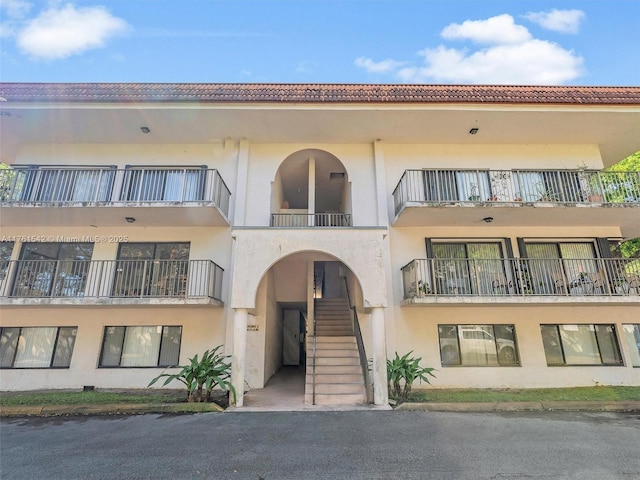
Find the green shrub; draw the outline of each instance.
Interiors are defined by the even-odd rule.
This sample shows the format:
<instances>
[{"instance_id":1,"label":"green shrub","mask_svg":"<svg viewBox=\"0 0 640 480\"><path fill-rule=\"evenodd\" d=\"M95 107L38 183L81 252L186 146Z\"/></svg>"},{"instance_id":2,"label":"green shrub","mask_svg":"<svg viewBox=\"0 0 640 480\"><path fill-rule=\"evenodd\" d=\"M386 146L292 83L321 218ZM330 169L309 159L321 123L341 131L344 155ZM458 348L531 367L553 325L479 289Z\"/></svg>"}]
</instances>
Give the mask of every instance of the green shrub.
<instances>
[{"instance_id":1,"label":"green shrub","mask_svg":"<svg viewBox=\"0 0 640 480\"><path fill-rule=\"evenodd\" d=\"M164 372L156 377L149 383L148 387L152 387L160 378L165 378L164 386L175 380L182 382L187 387L187 402L202 402L211 400L211 392L217 385L225 391L230 391L233 395L235 402L235 390L230 380L231 372L231 364L225 361L228 357L216 352L223 346L217 346L213 350L204 352L199 360L197 353L193 358L189 359L190 364L176 367L182 369L177 373L173 374L165 373Z\"/></svg>"},{"instance_id":2,"label":"green shrub","mask_svg":"<svg viewBox=\"0 0 640 480\"><path fill-rule=\"evenodd\" d=\"M420 366L421 357L417 358L413 358L409 357L413 351L411 351L400 357L396 351L395 356L392 360L387 359L387 369L389 396L401 399L406 400L411 392L412 385L416 379L422 380L429 384L431 383L427 375L435 378L433 372L436 369L429 367L424 367Z\"/></svg>"}]
</instances>

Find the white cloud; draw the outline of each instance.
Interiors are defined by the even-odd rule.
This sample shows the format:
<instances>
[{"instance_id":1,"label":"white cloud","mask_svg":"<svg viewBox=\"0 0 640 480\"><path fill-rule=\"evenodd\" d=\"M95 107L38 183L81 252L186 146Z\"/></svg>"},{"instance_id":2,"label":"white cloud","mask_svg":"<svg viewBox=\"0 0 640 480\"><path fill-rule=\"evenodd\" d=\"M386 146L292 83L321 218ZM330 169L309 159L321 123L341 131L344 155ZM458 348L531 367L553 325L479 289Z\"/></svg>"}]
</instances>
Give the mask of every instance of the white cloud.
<instances>
[{"instance_id":1,"label":"white cloud","mask_svg":"<svg viewBox=\"0 0 640 480\"><path fill-rule=\"evenodd\" d=\"M583 11L574 9L572 10L560 10L554 9L548 12L530 12L523 17L541 26L546 29L563 33L568 33L575 34L579 32L580 23L585 16Z\"/></svg>"},{"instance_id":2,"label":"white cloud","mask_svg":"<svg viewBox=\"0 0 640 480\"><path fill-rule=\"evenodd\" d=\"M418 65L408 65L391 59L376 63L365 57L356 58L355 64L369 72L390 74L405 83L431 83L498 84L553 85L564 84L580 76L583 71L583 58L555 43L533 37L526 27L516 24L510 15L501 15L486 20L466 21L461 24L452 24L442 30L442 37L448 40L468 40L483 47L472 49L458 49L440 45L434 48L426 48L418 52L424 61Z\"/></svg>"},{"instance_id":3,"label":"white cloud","mask_svg":"<svg viewBox=\"0 0 640 480\"><path fill-rule=\"evenodd\" d=\"M37 17L27 22L26 26L18 34L17 42L21 50L35 58L48 59L48 60L65 58L92 49L103 47L109 38L125 31L128 26L125 21L110 14L105 8L101 6L78 8L71 4L67 4L59 8L54 6L43 12Z\"/></svg>"},{"instance_id":4,"label":"white cloud","mask_svg":"<svg viewBox=\"0 0 640 480\"><path fill-rule=\"evenodd\" d=\"M447 40L463 40L467 39L479 44L508 44L521 43L531 39L531 35L526 27L515 24L513 17L507 13L484 20L468 20L460 24L452 24L444 28L440 35Z\"/></svg>"},{"instance_id":5,"label":"white cloud","mask_svg":"<svg viewBox=\"0 0 640 480\"><path fill-rule=\"evenodd\" d=\"M424 66L399 70L397 74L401 80L410 83L423 83L431 81L450 83L477 84L514 84L537 85L559 85L573 79L582 71L582 59L552 43L536 39L516 45L502 45L478 51L468 55L456 49L449 49L442 46L435 49L426 49L419 53L424 57Z\"/></svg>"},{"instance_id":6,"label":"white cloud","mask_svg":"<svg viewBox=\"0 0 640 480\"><path fill-rule=\"evenodd\" d=\"M398 69L406 62L402 62L389 59L384 60L376 62L369 58L363 57L359 57L353 62L357 66L363 68L370 73L388 73Z\"/></svg>"}]
</instances>

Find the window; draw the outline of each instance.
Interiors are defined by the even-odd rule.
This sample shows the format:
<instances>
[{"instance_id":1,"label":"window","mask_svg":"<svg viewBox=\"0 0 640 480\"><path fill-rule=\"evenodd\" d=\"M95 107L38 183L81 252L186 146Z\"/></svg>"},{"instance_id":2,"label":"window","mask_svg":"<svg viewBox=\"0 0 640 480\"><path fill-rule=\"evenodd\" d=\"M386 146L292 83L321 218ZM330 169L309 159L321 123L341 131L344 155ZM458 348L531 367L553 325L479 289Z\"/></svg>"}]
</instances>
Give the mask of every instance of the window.
<instances>
[{"instance_id":1,"label":"window","mask_svg":"<svg viewBox=\"0 0 640 480\"><path fill-rule=\"evenodd\" d=\"M423 179L425 192L425 201L486 201L491 195L489 176L487 171L472 170L468 171L440 170L425 170Z\"/></svg>"},{"instance_id":2,"label":"window","mask_svg":"<svg viewBox=\"0 0 640 480\"><path fill-rule=\"evenodd\" d=\"M428 239L428 255L433 257L434 281L437 292L442 295L503 295L509 293L509 284L503 263L502 244L498 242L458 242L454 243L444 242L432 242Z\"/></svg>"},{"instance_id":3,"label":"window","mask_svg":"<svg viewBox=\"0 0 640 480\"><path fill-rule=\"evenodd\" d=\"M159 169L139 168L128 168L125 173L124 184L120 200L127 201L192 201L203 200L206 172L206 167L170 168Z\"/></svg>"},{"instance_id":4,"label":"window","mask_svg":"<svg viewBox=\"0 0 640 480\"><path fill-rule=\"evenodd\" d=\"M15 190L12 200L23 201L46 202L60 203L65 202L102 202L109 201L111 197L115 175L115 167L86 167L82 168L62 167L48 167L30 166L17 168L14 186Z\"/></svg>"},{"instance_id":5,"label":"window","mask_svg":"<svg viewBox=\"0 0 640 480\"><path fill-rule=\"evenodd\" d=\"M528 257L523 263L525 271L524 275L528 290L540 295L571 294L578 295L592 293L589 289L590 285L588 281L589 274L598 274L599 270L594 242L573 242L547 243L527 242L524 246L526 252L522 252Z\"/></svg>"},{"instance_id":6,"label":"window","mask_svg":"<svg viewBox=\"0 0 640 480\"><path fill-rule=\"evenodd\" d=\"M83 295L93 250L93 244L89 243L27 243L23 244L13 289L12 296L19 297L75 297Z\"/></svg>"},{"instance_id":7,"label":"window","mask_svg":"<svg viewBox=\"0 0 640 480\"><path fill-rule=\"evenodd\" d=\"M105 328L100 364L101 367L164 367L178 365L182 326L109 326Z\"/></svg>"},{"instance_id":8,"label":"window","mask_svg":"<svg viewBox=\"0 0 640 480\"><path fill-rule=\"evenodd\" d=\"M519 365L519 360L515 336L515 327L511 325L438 325L441 360L443 366L452 366L456 365L469 366L512 366Z\"/></svg>"},{"instance_id":9,"label":"window","mask_svg":"<svg viewBox=\"0 0 640 480\"><path fill-rule=\"evenodd\" d=\"M113 296L122 297L184 297L186 293L190 244L186 243L129 243L120 245L113 291Z\"/></svg>"},{"instance_id":10,"label":"window","mask_svg":"<svg viewBox=\"0 0 640 480\"><path fill-rule=\"evenodd\" d=\"M69 368L77 333L77 327L0 327L0 368Z\"/></svg>"},{"instance_id":11,"label":"window","mask_svg":"<svg viewBox=\"0 0 640 480\"><path fill-rule=\"evenodd\" d=\"M623 330L623 338L629 352L631 359L631 364L635 367L640 367L640 324L626 324L622 326Z\"/></svg>"},{"instance_id":12,"label":"window","mask_svg":"<svg viewBox=\"0 0 640 480\"><path fill-rule=\"evenodd\" d=\"M587 324L581 325L571 324L563 325L541 325L542 338L548 366L563 365L622 365L622 360L615 332L615 325L603 324Z\"/></svg>"},{"instance_id":13,"label":"window","mask_svg":"<svg viewBox=\"0 0 640 480\"><path fill-rule=\"evenodd\" d=\"M526 202L536 202L540 201L549 202L578 202L583 201L582 189L578 172L559 170L561 171L514 171L513 174L515 180L516 190L516 196Z\"/></svg>"}]
</instances>

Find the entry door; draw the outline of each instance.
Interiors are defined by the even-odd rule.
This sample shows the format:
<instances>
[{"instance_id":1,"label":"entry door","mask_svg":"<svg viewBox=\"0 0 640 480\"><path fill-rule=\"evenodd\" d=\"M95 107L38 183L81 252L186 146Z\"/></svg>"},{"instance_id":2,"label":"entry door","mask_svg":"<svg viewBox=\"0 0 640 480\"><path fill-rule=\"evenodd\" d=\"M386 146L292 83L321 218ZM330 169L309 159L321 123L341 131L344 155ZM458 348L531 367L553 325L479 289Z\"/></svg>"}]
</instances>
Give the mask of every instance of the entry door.
<instances>
[{"instance_id":1,"label":"entry door","mask_svg":"<svg viewBox=\"0 0 640 480\"><path fill-rule=\"evenodd\" d=\"M300 365L300 310L285 310L284 313L283 336L283 365Z\"/></svg>"}]
</instances>

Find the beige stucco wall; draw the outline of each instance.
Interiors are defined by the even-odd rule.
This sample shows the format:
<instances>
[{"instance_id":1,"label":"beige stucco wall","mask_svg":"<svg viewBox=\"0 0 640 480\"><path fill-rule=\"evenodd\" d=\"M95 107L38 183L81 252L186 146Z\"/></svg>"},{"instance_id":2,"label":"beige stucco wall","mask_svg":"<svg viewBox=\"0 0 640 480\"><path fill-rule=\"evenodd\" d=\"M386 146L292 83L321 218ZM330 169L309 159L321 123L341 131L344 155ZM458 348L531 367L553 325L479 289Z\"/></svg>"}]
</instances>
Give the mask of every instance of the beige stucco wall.
<instances>
[{"instance_id":1,"label":"beige stucco wall","mask_svg":"<svg viewBox=\"0 0 640 480\"><path fill-rule=\"evenodd\" d=\"M346 144L250 144L250 151L246 202L247 208L245 225L252 226L269 226L272 203L272 185L276 178L277 171L283 161L295 152L308 149L323 150L337 157L345 166L351 187L351 209L355 226L369 226L376 225L376 219L375 200L376 196L373 163L373 150L371 144L350 145Z\"/></svg>"},{"instance_id":2,"label":"beige stucco wall","mask_svg":"<svg viewBox=\"0 0 640 480\"><path fill-rule=\"evenodd\" d=\"M401 354L413 350L415 356L423 356L423 365L438 368L437 378L429 388L518 388L609 385L640 385L640 369L630 366L575 366L547 367L539 324L570 323L586 324L595 323L615 323L620 342L623 323L638 323L638 306L576 306L572 305L554 306L537 305L515 306L495 306L483 305L461 306L437 306L431 305L417 307L395 307L396 329L397 333L395 347L389 354L397 351ZM437 324L515 324L516 339L522 366L506 367L441 367Z\"/></svg>"},{"instance_id":3,"label":"beige stucco wall","mask_svg":"<svg viewBox=\"0 0 640 480\"><path fill-rule=\"evenodd\" d=\"M504 227L482 224L472 228L452 224L445 227L390 227L379 224L377 205L387 205L389 222L394 218L392 192L406 169L437 168L574 168L580 165L602 168L600 153L596 145L438 145L394 144L379 142L384 155L384 191L377 191L372 144L248 144L248 175L246 192L236 191L240 141L200 145L144 145L48 144L23 146L13 163L59 165L204 165L218 169L232 193L229 219L233 219L237 199L246 194L244 225L256 228L211 227L143 227L132 225L120 227L4 227L1 236L104 237L125 237L131 242L191 241L191 259L210 259L225 269L222 298L226 308L200 307L5 307L0 313L0 326L73 325L80 327L70 369L1 370L1 389L62 388L95 385L99 387L144 387L161 369L96 369L104 325L184 325L180 361L226 341L226 352L231 351L233 308L251 308L248 324L258 328L247 332L246 380L251 388L261 387L279 366L282 338L280 301L299 301L307 298L299 279L307 277L305 262L292 256L302 252L342 261L353 273L350 283L359 286L356 295L365 342L371 351L371 307L385 307L387 353L412 351L426 363L439 369L434 387L522 387L606 384L640 384L640 370L629 367L546 367L539 323L615 323L619 332L623 323L638 323L640 308L639 304L582 306L569 304L555 305L430 305L400 307L403 293L401 267L416 258L426 258L425 237L456 238L510 238L516 253L515 237L559 239L568 238L620 237L619 227L588 226L574 227ZM269 229L268 225L274 202L279 203L277 169L290 154L307 149L323 150L337 157L346 167L349 183L343 195L350 201L355 229ZM437 327L438 323L465 324L488 323L514 323L522 363L521 367L440 367ZM115 260L118 242L107 242L95 245L93 259Z\"/></svg>"},{"instance_id":4,"label":"beige stucco wall","mask_svg":"<svg viewBox=\"0 0 640 480\"><path fill-rule=\"evenodd\" d=\"M190 357L224 343L224 331L223 310L215 307L97 307L47 307L2 307L2 326L77 326L78 330L70 367L66 369L4 369L0 371L0 390L24 390L48 388L81 388L85 385L92 385L101 388L145 388L150 380L162 372L163 368L98 368L99 359L105 326L138 326L149 325L182 326L182 336L179 362L184 365ZM182 388L182 383L169 384L169 388Z\"/></svg>"},{"instance_id":5,"label":"beige stucco wall","mask_svg":"<svg viewBox=\"0 0 640 480\"><path fill-rule=\"evenodd\" d=\"M266 279L267 283L267 292L265 306L265 325L264 370L263 383L254 385L257 387L264 385L280 368L282 364L283 330L283 309L278 303L276 297L276 276L270 273ZM253 353L248 350L246 354L250 355Z\"/></svg>"},{"instance_id":6,"label":"beige stucco wall","mask_svg":"<svg viewBox=\"0 0 640 480\"><path fill-rule=\"evenodd\" d=\"M305 251L315 251L330 254L345 264L359 280L363 293L364 307L385 306L387 302L385 276L382 248L387 229L346 229L340 231L340 242L336 241L336 229L315 229L311 231L307 229L234 229L236 260L233 278L231 308L255 308L255 293L262 277L278 261L292 254Z\"/></svg>"}]
</instances>

